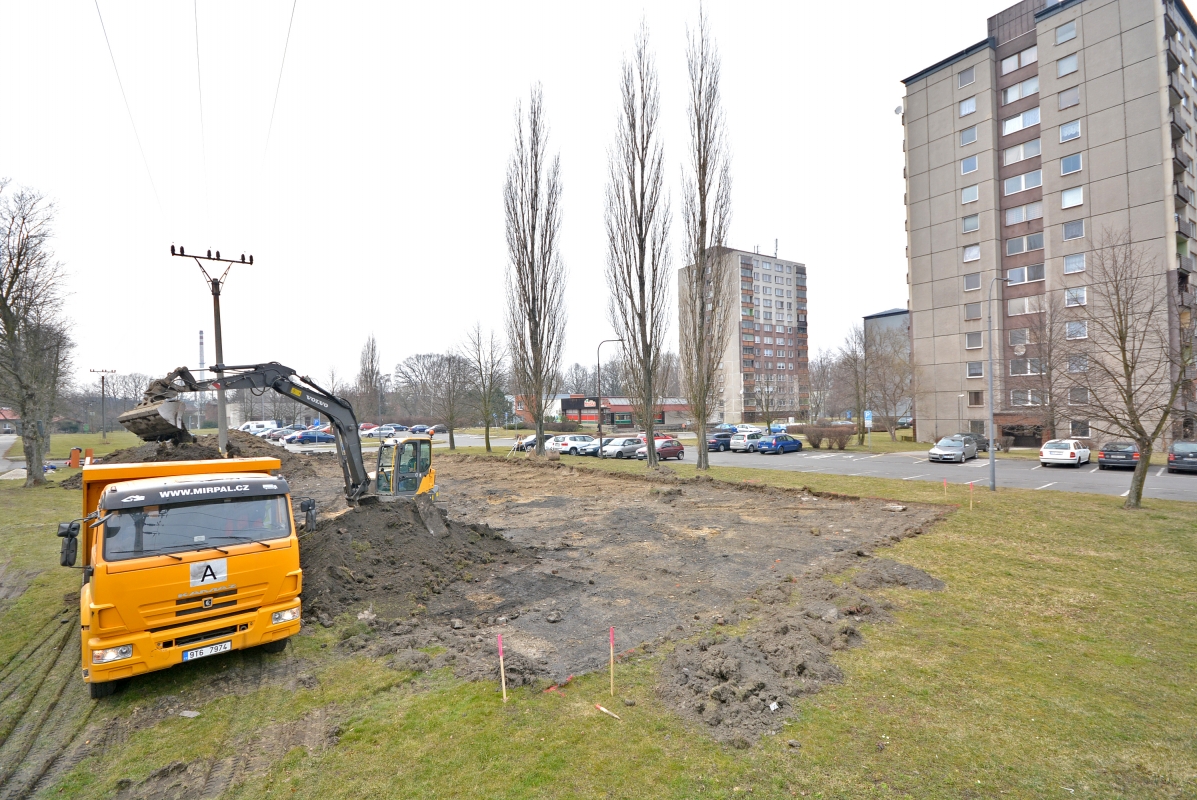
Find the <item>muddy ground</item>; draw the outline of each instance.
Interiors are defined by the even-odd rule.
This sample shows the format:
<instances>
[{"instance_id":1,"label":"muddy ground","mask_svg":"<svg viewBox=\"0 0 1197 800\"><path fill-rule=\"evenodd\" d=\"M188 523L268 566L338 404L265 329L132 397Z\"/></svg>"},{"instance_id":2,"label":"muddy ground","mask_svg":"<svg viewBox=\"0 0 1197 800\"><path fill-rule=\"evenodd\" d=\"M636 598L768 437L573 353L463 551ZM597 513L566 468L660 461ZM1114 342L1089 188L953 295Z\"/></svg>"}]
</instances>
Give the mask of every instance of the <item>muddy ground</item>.
<instances>
[{"instance_id":1,"label":"muddy ground","mask_svg":"<svg viewBox=\"0 0 1197 800\"><path fill-rule=\"evenodd\" d=\"M245 455L279 456L295 496L316 496L322 512L319 528L301 539L306 623L343 629L337 652L380 659L402 671L448 667L465 679L495 679L494 634L504 633L509 685L549 682L606 666L609 628L614 627L619 658L664 651L658 693L666 704L716 740L747 747L797 713L803 696L841 678L833 653L861 643L860 621L887 618L887 605L867 593L893 585L934 591L943 585L923 572L877 555L878 549L925 530L937 517L938 509L701 480L679 480L666 469L648 477L618 475L552 463L437 455L439 504L425 500L345 509L340 468L334 456L299 456L252 437L233 435ZM0 671L0 797L22 797L47 788L80 759L119 745L129 734L177 713L187 698L254 691L262 685L303 686L314 680L289 649L281 658L251 651L228 654L221 680L194 668L182 694L155 697L134 716L115 720L106 704L90 702L79 680L74 601L64 597L63 611ZM262 729L238 746L238 761L163 765L147 782L121 786L122 797L215 796L296 743L315 751L334 744L341 711L331 708L287 730ZM210 441L184 447L149 445L110 455L111 462L209 457Z\"/></svg>"}]
</instances>

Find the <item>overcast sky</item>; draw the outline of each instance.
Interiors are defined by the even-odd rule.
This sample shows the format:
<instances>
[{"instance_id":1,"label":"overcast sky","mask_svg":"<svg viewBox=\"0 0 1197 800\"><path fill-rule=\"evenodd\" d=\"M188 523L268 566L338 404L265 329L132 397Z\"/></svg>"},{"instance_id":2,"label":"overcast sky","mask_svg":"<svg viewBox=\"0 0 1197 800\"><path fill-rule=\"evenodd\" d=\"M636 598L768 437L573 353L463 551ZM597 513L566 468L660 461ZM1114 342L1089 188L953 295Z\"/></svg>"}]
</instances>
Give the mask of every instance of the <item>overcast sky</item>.
<instances>
[{"instance_id":1,"label":"overcast sky","mask_svg":"<svg viewBox=\"0 0 1197 800\"><path fill-rule=\"evenodd\" d=\"M662 126L675 212L687 139L684 45L699 10L695 2L376 4L298 0L272 126L270 122L293 2L98 2L133 118L129 120L94 1L0 0L0 72L6 76L4 118L0 126L0 176L41 191L57 204L54 247L67 272L80 378L92 367L157 374L198 361L198 331L206 331L208 364L213 363L211 300L194 261L169 257L169 245L255 257L255 265L233 267L222 300L226 363L278 360L320 380L333 367L350 378L367 335L376 334L387 369L412 353L444 350L461 342L472 325L502 329L505 258L501 194L516 107L536 81L543 84L553 150L560 151L564 189L562 254L568 267L566 362L593 363L596 343L611 333L605 318L603 202L606 156L617 110L618 72L642 14L648 21L662 84ZM797 260L808 265L810 349L835 347L861 315L906 305L902 130L894 110L902 101L901 79L985 37L985 19L1010 2L758 3L716 1L707 5L724 69L722 89L733 159L732 246Z\"/></svg>"}]
</instances>

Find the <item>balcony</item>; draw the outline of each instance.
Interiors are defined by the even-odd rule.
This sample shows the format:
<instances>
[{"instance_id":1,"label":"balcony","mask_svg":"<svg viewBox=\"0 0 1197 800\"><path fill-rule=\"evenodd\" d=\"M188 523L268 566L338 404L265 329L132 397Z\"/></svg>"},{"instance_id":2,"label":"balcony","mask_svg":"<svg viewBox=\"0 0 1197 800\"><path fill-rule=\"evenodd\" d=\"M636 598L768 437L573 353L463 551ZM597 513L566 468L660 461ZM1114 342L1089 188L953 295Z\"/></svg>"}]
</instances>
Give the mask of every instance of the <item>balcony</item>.
<instances>
[{"instance_id":1,"label":"balcony","mask_svg":"<svg viewBox=\"0 0 1197 800\"><path fill-rule=\"evenodd\" d=\"M1194 197L1193 190L1189 188L1182 183L1178 182L1174 184L1174 192L1176 200L1190 206L1194 205Z\"/></svg>"},{"instance_id":2,"label":"balcony","mask_svg":"<svg viewBox=\"0 0 1197 800\"><path fill-rule=\"evenodd\" d=\"M1197 238L1197 226L1191 221L1178 215L1174 215L1176 226L1178 241L1183 237L1185 239L1192 239Z\"/></svg>"},{"instance_id":3,"label":"balcony","mask_svg":"<svg viewBox=\"0 0 1197 800\"><path fill-rule=\"evenodd\" d=\"M1174 108L1169 110L1169 118L1171 125L1171 136L1173 140L1181 139L1190 131L1190 127L1183 119L1177 109Z\"/></svg>"},{"instance_id":4,"label":"balcony","mask_svg":"<svg viewBox=\"0 0 1197 800\"><path fill-rule=\"evenodd\" d=\"M1192 158L1187 154L1183 150L1179 145L1175 145L1172 149L1172 156L1175 167L1177 171L1186 171L1192 162Z\"/></svg>"},{"instance_id":5,"label":"balcony","mask_svg":"<svg viewBox=\"0 0 1197 800\"><path fill-rule=\"evenodd\" d=\"M1168 82L1169 96L1169 101L1171 106L1178 106L1186 93L1184 83L1177 73L1170 73Z\"/></svg>"},{"instance_id":6,"label":"balcony","mask_svg":"<svg viewBox=\"0 0 1197 800\"><path fill-rule=\"evenodd\" d=\"M1183 30L1187 27L1182 20L1180 13L1176 8L1175 3L1167 3L1165 14L1165 30L1168 37L1174 38L1177 32Z\"/></svg>"},{"instance_id":7,"label":"balcony","mask_svg":"<svg viewBox=\"0 0 1197 800\"><path fill-rule=\"evenodd\" d=\"M1173 35L1165 38L1165 52L1167 60L1169 72L1176 71L1183 62L1183 57L1185 52L1182 46Z\"/></svg>"},{"instance_id":8,"label":"balcony","mask_svg":"<svg viewBox=\"0 0 1197 800\"><path fill-rule=\"evenodd\" d=\"M1183 308L1193 308L1195 299L1194 292L1191 290L1183 290L1178 293L1178 305Z\"/></svg>"},{"instance_id":9,"label":"balcony","mask_svg":"<svg viewBox=\"0 0 1197 800\"><path fill-rule=\"evenodd\" d=\"M1192 273L1194 270L1194 257L1182 254L1177 254L1178 264L1178 269L1186 273Z\"/></svg>"}]
</instances>

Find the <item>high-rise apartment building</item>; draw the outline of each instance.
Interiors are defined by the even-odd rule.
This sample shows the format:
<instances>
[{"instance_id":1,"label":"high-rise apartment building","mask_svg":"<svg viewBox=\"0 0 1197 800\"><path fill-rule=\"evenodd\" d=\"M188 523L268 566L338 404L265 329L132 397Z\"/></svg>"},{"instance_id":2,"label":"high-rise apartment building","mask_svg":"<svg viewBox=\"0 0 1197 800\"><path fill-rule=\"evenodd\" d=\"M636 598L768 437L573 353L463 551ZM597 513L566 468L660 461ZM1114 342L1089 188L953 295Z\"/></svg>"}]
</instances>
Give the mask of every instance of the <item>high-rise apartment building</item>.
<instances>
[{"instance_id":1,"label":"high-rise apartment building","mask_svg":"<svg viewBox=\"0 0 1197 800\"><path fill-rule=\"evenodd\" d=\"M809 403L806 268L804 264L752 252L721 248L720 255L721 268L729 272L728 278L737 284L739 324L725 345L718 380L715 421L734 423L762 420L765 415L778 420L801 419ZM679 299L686 284L684 273L679 280Z\"/></svg>"},{"instance_id":2,"label":"high-rise apartment building","mask_svg":"<svg viewBox=\"0 0 1197 800\"><path fill-rule=\"evenodd\" d=\"M987 38L905 79L904 126L909 301L913 355L920 372L916 411L920 441L962 430L987 432L987 309L993 312L994 404L998 428L1033 438L1043 432L1029 427L1038 398L1032 380L1043 368L1034 333L1036 322L1053 303L1073 312L1086 303L1095 243L1106 233L1128 235L1147 269L1158 271L1172 297L1161 296L1174 332L1191 327L1190 249L1194 236L1194 101L1197 97L1197 25L1183 3L1171 0L1025 0L988 19ZM1089 420L1066 411L1055 435L1089 436ZM1068 338L1087 336L1084 323L1069 323Z\"/></svg>"}]
</instances>

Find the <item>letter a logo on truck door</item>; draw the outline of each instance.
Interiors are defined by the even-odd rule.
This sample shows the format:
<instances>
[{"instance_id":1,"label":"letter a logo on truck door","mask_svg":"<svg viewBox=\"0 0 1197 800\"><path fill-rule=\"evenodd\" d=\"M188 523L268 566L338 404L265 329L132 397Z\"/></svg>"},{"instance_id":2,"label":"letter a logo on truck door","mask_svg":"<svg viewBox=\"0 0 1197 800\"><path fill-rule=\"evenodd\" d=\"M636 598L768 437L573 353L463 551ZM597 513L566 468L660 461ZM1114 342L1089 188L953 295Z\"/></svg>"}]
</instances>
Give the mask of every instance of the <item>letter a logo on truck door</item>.
<instances>
[{"instance_id":1,"label":"letter a logo on truck door","mask_svg":"<svg viewBox=\"0 0 1197 800\"><path fill-rule=\"evenodd\" d=\"M190 563L190 583L191 587L213 585L227 581L227 560L222 558L208 561Z\"/></svg>"}]
</instances>

